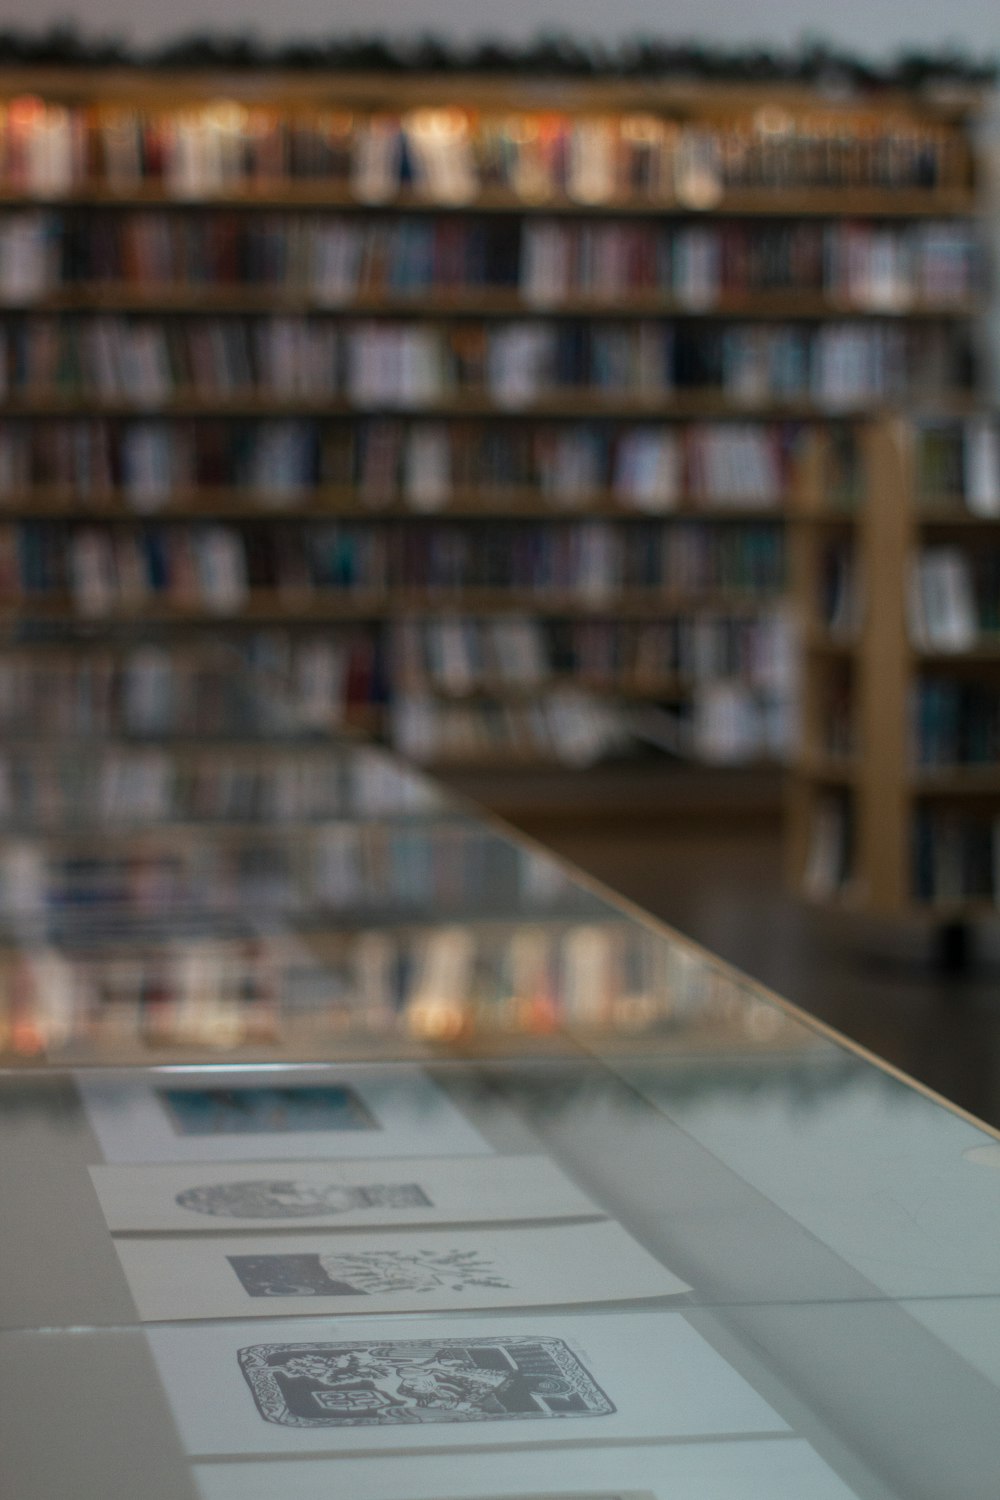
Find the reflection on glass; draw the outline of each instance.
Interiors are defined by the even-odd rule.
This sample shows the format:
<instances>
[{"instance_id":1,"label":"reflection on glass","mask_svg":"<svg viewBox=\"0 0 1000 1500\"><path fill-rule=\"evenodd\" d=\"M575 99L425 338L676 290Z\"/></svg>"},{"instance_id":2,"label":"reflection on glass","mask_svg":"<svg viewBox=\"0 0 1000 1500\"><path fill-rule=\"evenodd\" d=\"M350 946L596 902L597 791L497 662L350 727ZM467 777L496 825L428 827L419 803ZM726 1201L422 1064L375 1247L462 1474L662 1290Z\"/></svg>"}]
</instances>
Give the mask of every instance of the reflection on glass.
<instances>
[{"instance_id":1,"label":"reflection on glass","mask_svg":"<svg viewBox=\"0 0 1000 1500\"><path fill-rule=\"evenodd\" d=\"M0 854L0 1052L24 1058L165 1057L170 1049L317 1056L330 1046L376 1048L462 1043L496 1033L528 1042L565 1036L653 1035L674 1046L696 1036L715 1045L807 1046L811 1036L781 1011L682 943L631 918L575 880L558 862L501 833L392 758L330 728L335 671L319 645L253 635L243 644L225 640L167 652L157 644L50 649L36 644L0 659L0 724L7 733L0 763L0 815L6 835Z\"/></svg>"}]
</instances>

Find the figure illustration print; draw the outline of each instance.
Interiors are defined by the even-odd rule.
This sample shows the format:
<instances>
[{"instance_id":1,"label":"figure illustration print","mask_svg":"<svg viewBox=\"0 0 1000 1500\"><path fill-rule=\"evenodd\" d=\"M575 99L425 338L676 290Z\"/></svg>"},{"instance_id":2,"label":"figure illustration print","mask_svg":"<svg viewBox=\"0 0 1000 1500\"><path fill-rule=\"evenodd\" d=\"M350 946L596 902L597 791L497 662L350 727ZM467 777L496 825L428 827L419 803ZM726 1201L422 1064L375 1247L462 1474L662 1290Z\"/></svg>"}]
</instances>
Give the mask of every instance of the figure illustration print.
<instances>
[{"instance_id":1,"label":"figure illustration print","mask_svg":"<svg viewBox=\"0 0 1000 1500\"><path fill-rule=\"evenodd\" d=\"M294 1427L391 1425L591 1417L613 1413L616 1408L564 1340L549 1337L505 1336L481 1339L395 1340L374 1344L356 1342L255 1345L239 1350L239 1363L260 1414L266 1421Z\"/></svg>"}]
</instances>

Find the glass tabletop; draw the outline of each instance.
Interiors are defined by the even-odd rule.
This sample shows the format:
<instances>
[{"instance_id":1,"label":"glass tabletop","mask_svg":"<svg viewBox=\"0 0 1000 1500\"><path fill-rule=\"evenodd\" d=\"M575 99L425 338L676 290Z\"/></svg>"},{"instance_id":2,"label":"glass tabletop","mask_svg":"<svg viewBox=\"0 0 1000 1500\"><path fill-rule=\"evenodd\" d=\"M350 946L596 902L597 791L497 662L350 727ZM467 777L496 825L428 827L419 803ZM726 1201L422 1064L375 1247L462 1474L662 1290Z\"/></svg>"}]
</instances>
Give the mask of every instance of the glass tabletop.
<instances>
[{"instance_id":1,"label":"glass tabletop","mask_svg":"<svg viewBox=\"0 0 1000 1500\"><path fill-rule=\"evenodd\" d=\"M102 722L64 724L24 711L26 687L0 672L0 716L9 732L0 777L5 835L0 855L0 1475L16 1500L197 1500L850 1500L997 1500L1000 1452L1000 1142L993 1133L853 1049L683 938L636 912L378 750L309 722L274 665L228 663L186 718L152 694L140 715L116 679Z\"/></svg>"}]
</instances>

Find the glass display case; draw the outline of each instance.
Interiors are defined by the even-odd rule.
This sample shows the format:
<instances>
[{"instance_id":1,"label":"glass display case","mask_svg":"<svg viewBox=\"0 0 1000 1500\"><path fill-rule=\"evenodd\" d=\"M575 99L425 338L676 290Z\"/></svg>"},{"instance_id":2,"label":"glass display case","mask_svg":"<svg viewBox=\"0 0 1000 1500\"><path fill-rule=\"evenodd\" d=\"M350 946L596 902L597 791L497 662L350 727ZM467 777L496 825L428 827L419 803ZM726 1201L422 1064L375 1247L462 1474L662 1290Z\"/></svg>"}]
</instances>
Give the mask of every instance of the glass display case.
<instances>
[{"instance_id":1,"label":"glass display case","mask_svg":"<svg viewBox=\"0 0 1000 1500\"><path fill-rule=\"evenodd\" d=\"M2 1069L0 1073L0 1461L4 1492L21 1500L331 1500L995 1500L1000 1469L1000 1141L986 1128L866 1057L707 953L604 892L382 753L317 728L276 666L210 648L184 690L90 657L90 695L8 673L1 694L11 732L4 758Z\"/></svg>"}]
</instances>

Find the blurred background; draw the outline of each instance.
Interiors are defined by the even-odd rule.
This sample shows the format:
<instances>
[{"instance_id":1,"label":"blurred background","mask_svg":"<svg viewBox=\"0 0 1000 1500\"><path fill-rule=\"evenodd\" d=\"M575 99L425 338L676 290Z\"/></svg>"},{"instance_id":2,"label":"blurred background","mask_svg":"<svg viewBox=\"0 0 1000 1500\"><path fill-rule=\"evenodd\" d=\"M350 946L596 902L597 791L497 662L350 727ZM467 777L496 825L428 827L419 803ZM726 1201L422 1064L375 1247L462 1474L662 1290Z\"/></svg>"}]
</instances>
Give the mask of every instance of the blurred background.
<instances>
[{"instance_id":1,"label":"blurred background","mask_svg":"<svg viewBox=\"0 0 1000 1500\"><path fill-rule=\"evenodd\" d=\"M195 5L46 4L0 10L0 820L0 1054L6 1059L329 1053L563 1045L597 1033L721 1050L797 1046L802 1033L736 977L604 897L594 879L985 1118L1000 1120L996 916L1000 901L1000 423L997 413L997 13L970 0L937 14L914 4L677 4L668 19L652 4L361 4L215 7L210 32Z\"/></svg>"}]
</instances>

